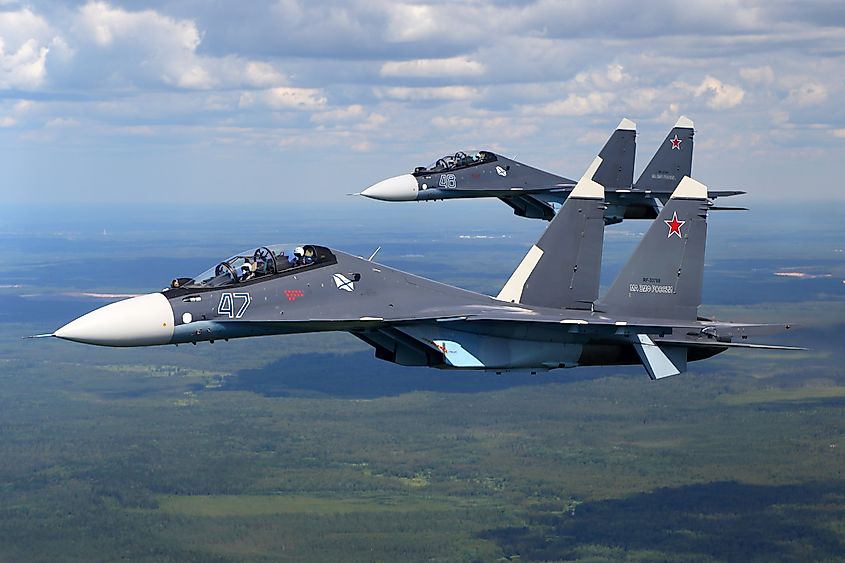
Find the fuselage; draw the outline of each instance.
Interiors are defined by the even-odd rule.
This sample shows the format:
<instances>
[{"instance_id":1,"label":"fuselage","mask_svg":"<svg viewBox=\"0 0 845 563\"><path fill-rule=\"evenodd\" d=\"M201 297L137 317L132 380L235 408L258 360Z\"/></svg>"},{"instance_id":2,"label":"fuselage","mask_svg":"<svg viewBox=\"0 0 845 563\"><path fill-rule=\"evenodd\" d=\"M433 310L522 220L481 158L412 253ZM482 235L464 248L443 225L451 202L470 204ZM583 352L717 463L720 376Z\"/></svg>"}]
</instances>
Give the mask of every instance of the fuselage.
<instances>
[{"instance_id":1,"label":"fuselage","mask_svg":"<svg viewBox=\"0 0 845 563\"><path fill-rule=\"evenodd\" d=\"M313 256L312 262L276 268L265 264L262 274L233 277L220 265L195 279L181 278L164 290L107 305L65 325L53 334L60 338L90 344L119 347L193 343L266 335L332 331L348 331L376 348L377 357L405 365L421 365L448 369L539 370L587 365L638 364L639 360L625 330L625 323L615 323L609 316L587 310L561 310L510 303L427 279L322 246L305 245ZM609 327L601 334L583 332L579 328L600 321ZM724 347L697 351L701 358L720 352ZM254 254L272 252L269 247L259 247Z\"/></svg>"}]
</instances>

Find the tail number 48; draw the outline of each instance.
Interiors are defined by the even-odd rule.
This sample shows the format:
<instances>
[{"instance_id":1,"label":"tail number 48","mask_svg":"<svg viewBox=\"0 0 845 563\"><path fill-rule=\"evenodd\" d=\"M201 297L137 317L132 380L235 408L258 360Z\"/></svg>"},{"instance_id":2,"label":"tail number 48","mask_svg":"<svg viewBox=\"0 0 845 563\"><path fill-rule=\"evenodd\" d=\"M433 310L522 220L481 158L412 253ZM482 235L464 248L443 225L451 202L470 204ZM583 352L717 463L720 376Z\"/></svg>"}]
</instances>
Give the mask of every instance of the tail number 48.
<instances>
[{"instance_id":1,"label":"tail number 48","mask_svg":"<svg viewBox=\"0 0 845 563\"><path fill-rule=\"evenodd\" d=\"M220 315L226 316L231 319L233 318L240 319L243 315L251 302L251 298L249 293L235 293L223 292L221 297L217 312ZM239 304L239 308L235 307Z\"/></svg>"}]
</instances>

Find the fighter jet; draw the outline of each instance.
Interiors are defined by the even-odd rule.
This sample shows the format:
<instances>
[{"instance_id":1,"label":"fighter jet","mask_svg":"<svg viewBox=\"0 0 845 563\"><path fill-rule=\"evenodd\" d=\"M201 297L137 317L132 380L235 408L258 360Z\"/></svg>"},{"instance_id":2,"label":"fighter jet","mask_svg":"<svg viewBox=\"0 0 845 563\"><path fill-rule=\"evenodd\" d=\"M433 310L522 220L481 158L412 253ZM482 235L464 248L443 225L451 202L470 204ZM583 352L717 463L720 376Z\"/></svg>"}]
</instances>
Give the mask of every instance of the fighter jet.
<instances>
[{"instance_id":1,"label":"fighter jet","mask_svg":"<svg viewBox=\"0 0 845 563\"><path fill-rule=\"evenodd\" d=\"M463 198L496 197L513 209L517 216L550 220L554 215L553 203L562 203L570 194L575 184L572 180L534 168L490 151L461 151L444 157L427 167L418 167L411 173L382 180L359 193L363 196L383 201L426 201ZM601 153L606 168L596 181L605 186L606 201L605 224L619 223L624 219L655 219L682 177L691 175L694 131L692 120L682 116L677 122L637 180L633 182L635 150L635 123L624 118ZM745 192L735 191L709 191L709 199L738 195ZM710 209L742 209L716 206Z\"/></svg>"},{"instance_id":2,"label":"fighter jet","mask_svg":"<svg viewBox=\"0 0 845 563\"><path fill-rule=\"evenodd\" d=\"M532 246L497 296L487 296L416 276L367 259L315 244L301 245L290 255L282 245L264 246L234 255L193 278L177 278L165 290L106 305L71 322L47 336L102 346L144 346L191 343L264 335L338 331L347 331L373 347L377 358L407 366L428 366L441 369L537 371L580 366L642 364L653 380L684 372L689 361L704 359L731 348L791 348L746 343L747 336L766 334L789 326L727 323L699 317L709 201L706 186L686 176L679 184L608 292L598 299L606 202L603 186L596 181L604 161L597 156L536 244Z\"/></svg>"}]
</instances>

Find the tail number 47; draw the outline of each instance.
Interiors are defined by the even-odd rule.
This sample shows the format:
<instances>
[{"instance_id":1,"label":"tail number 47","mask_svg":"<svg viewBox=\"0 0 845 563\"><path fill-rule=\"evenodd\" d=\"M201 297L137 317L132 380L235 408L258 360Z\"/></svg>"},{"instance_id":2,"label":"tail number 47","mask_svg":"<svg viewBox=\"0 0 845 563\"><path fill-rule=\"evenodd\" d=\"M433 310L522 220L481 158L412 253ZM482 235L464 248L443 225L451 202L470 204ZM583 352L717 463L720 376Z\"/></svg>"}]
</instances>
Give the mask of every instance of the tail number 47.
<instances>
[{"instance_id":1,"label":"tail number 47","mask_svg":"<svg viewBox=\"0 0 845 563\"><path fill-rule=\"evenodd\" d=\"M240 319L243 315L251 302L251 298L249 293L235 293L223 292L221 297L217 312L220 315L224 315L231 319L232 318ZM239 302L240 307L236 309L236 302Z\"/></svg>"}]
</instances>

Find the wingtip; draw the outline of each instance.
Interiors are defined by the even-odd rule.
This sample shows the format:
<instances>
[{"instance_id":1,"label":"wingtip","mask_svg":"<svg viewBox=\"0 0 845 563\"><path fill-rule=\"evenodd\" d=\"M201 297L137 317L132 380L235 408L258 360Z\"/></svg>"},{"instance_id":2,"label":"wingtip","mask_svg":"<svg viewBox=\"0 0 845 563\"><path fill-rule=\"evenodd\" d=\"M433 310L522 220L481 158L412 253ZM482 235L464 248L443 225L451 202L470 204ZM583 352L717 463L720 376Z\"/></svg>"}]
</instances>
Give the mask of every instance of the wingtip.
<instances>
[{"instance_id":1,"label":"wingtip","mask_svg":"<svg viewBox=\"0 0 845 563\"><path fill-rule=\"evenodd\" d=\"M627 118L623 118L620 122L616 129L619 130L627 130L636 131L636 123L631 120Z\"/></svg>"},{"instance_id":2,"label":"wingtip","mask_svg":"<svg viewBox=\"0 0 845 563\"><path fill-rule=\"evenodd\" d=\"M694 124L692 120L685 116L680 116L674 126L676 128L694 128Z\"/></svg>"}]
</instances>

